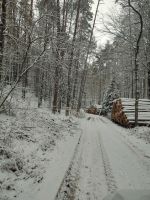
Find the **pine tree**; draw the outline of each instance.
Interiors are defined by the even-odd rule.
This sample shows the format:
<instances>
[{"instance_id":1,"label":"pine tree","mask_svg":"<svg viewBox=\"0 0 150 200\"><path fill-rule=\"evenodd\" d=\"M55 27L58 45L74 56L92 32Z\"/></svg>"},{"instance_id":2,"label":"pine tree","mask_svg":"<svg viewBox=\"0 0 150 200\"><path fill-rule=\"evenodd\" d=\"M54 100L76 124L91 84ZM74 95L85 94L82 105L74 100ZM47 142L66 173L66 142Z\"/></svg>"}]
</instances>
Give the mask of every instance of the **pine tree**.
<instances>
[{"instance_id":1,"label":"pine tree","mask_svg":"<svg viewBox=\"0 0 150 200\"><path fill-rule=\"evenodd\" d=\"M119 91L117 87L117 85L115 80L114 78L111 82L111 83L106 91L106 94L105 92L102 105L102 109L101 113L102 115L106 115L110 112L111 112L113 101L118 98L119 98Z\"/></svg>"}]
</instances>

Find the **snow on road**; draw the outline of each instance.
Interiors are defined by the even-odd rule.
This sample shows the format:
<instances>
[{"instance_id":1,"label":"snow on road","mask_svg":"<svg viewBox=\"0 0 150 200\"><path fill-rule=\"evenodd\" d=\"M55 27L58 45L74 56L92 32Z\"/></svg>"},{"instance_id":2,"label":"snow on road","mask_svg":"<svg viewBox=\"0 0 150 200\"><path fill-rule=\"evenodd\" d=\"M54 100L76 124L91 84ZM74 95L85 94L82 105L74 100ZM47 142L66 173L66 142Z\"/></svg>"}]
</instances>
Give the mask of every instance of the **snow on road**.
<instances>
[{"instance_id":1,"label":"snow on road","mask_svg":"<svg viewBox=\"0 0 150 200\"><path fill-rule=\"evenodd\" d=\"M143 144L139 147L135 145L136 138L131 138L131 140L127 137L122 134L122 130L127 133L130 130L125 130L108 120L102 117L96 116L91 116L86 119L81 121L81 127L83 131L82 141L83 149L82 147L81 165L77 192L76 193L76 200L86 200L90 199L92 200L97 199L101 200L108 192L112 192L118 189L150 189L150 161L149 156L143 156L149 152L144 153L145 149L150 149L150 144L146 144L142 150Z\"/></svg>"},{"instance_id":2,"label":"snow on road","mask_svg":"<svg viewBox=\"0 0 150 200\"><path fill-rule=\"evenodd\" d=\"M103 161L102 160L101 152L98 135L98 129L96 121L95 122L94 118L87 120L83 120L81 124L83 132L82 143L83 149L81 159L80 180L79 179L78 189L76 195L76 200L82 200L87 199L85 200L94 199L102 199L105 195L107 192L106 181L104 173Z\"/></svg>"},{"instance_id":3,"label":"snow on road","mask_svg":"<svg viewBox=\"0 0 150 200\"><path fill-rule=\"evenodd\" d=\"M110 192L114 192L120 189L145 189L150 190L150 143L131 135L129 129L125 129L115 124L109 120L101 116L87 115L87 117L78 120L80 124L80 127L76 124L66 121L58 120L56 115L57 123L51 123L51 129L53 128L60 127L61 131L65 131L64 136L60 141L56 142L55 148L46 155L49 161L45 166L43 165L44 172L42 181L34 184L31 182L31 187L27 184L22 193L12 199L25 200L64 200L102 200ZM64 127L57 124L64 123L70 123ZM26 182L28 181L24 180L21 183L23 188ZM41 176L40 170L36 174ZM45 139L46 135L43 135ZM46 129L45 134L48 130Z\"/></svg>"},{"instance_id":4,"label":"snow on road","mask_svg":"<svg viewBox=\"0 0 150 200\"><path fill-rule=\"evenodd\" d=\"M150 189L150 159L146 159L143 155L136 147L137 146L132 146L132 140L130 143L123 137L122 136L120 132L116 130L117 125L105 120L107 124L101 123L100 127L101 127L100 133L110 162L112 167L113 173L119 189Z\"/></svg>"}]
</instances>

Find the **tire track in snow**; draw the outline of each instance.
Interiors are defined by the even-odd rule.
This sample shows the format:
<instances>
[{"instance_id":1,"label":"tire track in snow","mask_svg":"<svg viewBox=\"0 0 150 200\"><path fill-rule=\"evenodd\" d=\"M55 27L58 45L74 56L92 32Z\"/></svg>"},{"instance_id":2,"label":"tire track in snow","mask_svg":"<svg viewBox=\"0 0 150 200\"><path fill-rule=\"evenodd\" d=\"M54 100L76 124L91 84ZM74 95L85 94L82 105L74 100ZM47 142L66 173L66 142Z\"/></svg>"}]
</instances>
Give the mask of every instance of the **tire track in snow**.
<instances>
[{"instance_id":1,"label":"tire track in snow","mask_svg":"<svg viewBox=\"0 0 150 200\"><path fill-rule=\"evenodd\" d=\"M111 192L112 193L116 191L118 187L117 188L117 184L113 175L113 174L109 160L107 153L106 153L102 138L100 132L96 133L98 134L99 144L102 158L104 170L106 181L107 186L108 190L108 192ZM101 117L97 118L93 117L93 122L94 120L98 121L100 120L103 124L107 124L107 122Z\"/></svg>"},{"instance_id":2,"label":"tire track in snow","mask_svg":"<svg viewBox=\"0 0 150 200\"><path fill-rule=\"evenodd\" d=\"M123 142L131 151L131 152L135 154L135 155L138 159L139 161L140 159L140 164L144 164L142 165L145 166L148 171L150 171L150 164L149 157L145 154L143 150L139 149L137 145L133 144L130 140L126 138L124 134L121 134L121 132L123 128L117 125L112 122L111 121L111 125L113 125L113 128L117 131L116 132L118 135L122 143ZM112 127L112 126L110 127L111 129ZM117 129L118 127L119 129L119 130ZM108 125L110 126L110 124Z\"/></svg>"},{"instance_id":3,"label":"tire track in snow","mask_svg":"<svg viewBox=\"0 0 150 200\"><path fill-rule=\"evenodd\" d=\"M104 146L106 143L105 149L106 149L109 156L110 163L112 164L113 173L114 173L118 188L122 189L126 188L133 189L147 189L149 188L150 180L149 172L150 168L150 163L148 159L146 159L144 154L138 148L134 143L126 138L122 133L123 130L108 120L108 124L106 127L105 124L102 128L101 136L103 140Z\"/></svg>"},{"instance_id":4,"label":"tire track in snow","mask_svg":"<svg viewBox=\"0 0 150 200\"><path fill-rule=\"evenodd\" d=\"M75 198L75 194L77 186L77 184L79 177L79 173L80 163L82 148L81 144L82 136L83 134L81 133L80 137L75 149L74 154L71 161L69 166L67 170L61 183L57 193L55 197L55 200L73 200Z\"/></svg>"},{"instance_id":5,"label":"tire track in snow","mask_svg":"<svg viewBox=\"0 0 150 200\"><path fill-rule=\"evenodd\" d=\"M101 135L99 134L101 133L98 133L100 148L101 153L103 162L104 169L106 180L107 185L108 189L109 190L107 191L112 193L116 191L117 189L117 184L113 175L113 174L109 160L106 152L104 146Z\"/></svg>"},{"instance_id":6,"label":"tire track in snow","mask_svg":"<svg viewBox=\"0 0 150 200\"><path fill-rule=\"evenodd\" d=\"M88 117L89 123L87 120L86 123L82 124L82 127L84 135L83 150L81 163L80 174L80 178L78 184L78 188L77 188L75 200L102 200L106 195L108 191L107 188L106 180L105 176L104 169L100 148L99 140L97 132L98 128L97 125L99 120L96 116L91 116L90 119Z\"/></svg>"},{"instance_id":7,"label":"tire track in snow","mask_svg":"<svg viewBox=\"0 0 150 200\"><path fill-rule=\"evenodd\" d=\"M73 157L63 179L61 183L58 191L56 195L55 200L74 200L76 197L76 191L78 186L78 182L80 178L80 166L82 158L82 152L84 147L82 143L85 136L81 135L78 143L75 149ZM103 143L102 138L99 132L96 132L98 141L97 142L101 156L102 163L102 167L104 170L104 177L106 181L106 185L108 192L113 192L117 189L117 185L114 177L112 171L110 163L106 152ZM97 196L95 196L94 191L89 191L86 198L90 200L91 199L97 199ZM91 117L86 120L90 120L93 124L93 122L99 123L97 122L102 119L99 118ZM91 178L91 176L93 175L89 174L89 178ZM104 184L104 182L100 183L103 184ZM93 180L89 180L90 182Z\"/></svg>"}]
</instances>

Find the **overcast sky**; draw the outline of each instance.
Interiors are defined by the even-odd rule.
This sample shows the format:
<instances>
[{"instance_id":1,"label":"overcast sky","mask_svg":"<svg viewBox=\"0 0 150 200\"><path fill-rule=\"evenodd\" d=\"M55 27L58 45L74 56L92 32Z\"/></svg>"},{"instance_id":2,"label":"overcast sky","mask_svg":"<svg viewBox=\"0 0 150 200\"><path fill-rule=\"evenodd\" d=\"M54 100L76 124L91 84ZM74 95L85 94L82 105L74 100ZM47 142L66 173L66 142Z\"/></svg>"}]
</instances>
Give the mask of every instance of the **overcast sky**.
<instances>
[{"instance_id":1,"label":"overcast sky","mask_svg":"<svg viewBox=\"0 0 150 200\"><path fill-rule=\"evenodd\" d=\"M107 17L108 12L110 15L110 13L115 12L116 7L115 0L103 0L101 4L100 5L98 14L97 18L96 25L95 29L94 34L96 37L96 39L98 43L98 45L103 45L108 41L106 40L111 40L112 42L112 37L109 35L105 33L105 34L100 33L97 29L103 29L103 24L102 26L101 19L103 15L104 20L105 20L109 19ZM94 2L93 9L93 13L95 13L96 8L98 0L93 0Z\"/></svg>"}]
</instances>

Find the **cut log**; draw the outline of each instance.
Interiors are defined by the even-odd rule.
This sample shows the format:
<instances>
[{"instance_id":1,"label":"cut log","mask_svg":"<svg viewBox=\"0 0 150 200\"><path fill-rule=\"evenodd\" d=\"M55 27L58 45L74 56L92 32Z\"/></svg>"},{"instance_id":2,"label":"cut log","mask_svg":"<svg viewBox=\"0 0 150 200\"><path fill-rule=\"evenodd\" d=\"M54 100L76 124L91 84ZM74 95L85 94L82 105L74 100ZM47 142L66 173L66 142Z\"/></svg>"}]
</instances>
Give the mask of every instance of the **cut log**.
<instances>
[{"instance_id":1,"label":"cut log","mask_svg":"<svg viewBox=\"0 0 150 200\"><path fill-rule=\"evenodd\" d=\"M121 125L126 127L130 127L134 125L135 123L135 99L132 99L122 98L120 99L114 100L112 110L111 116L112 120L113 121ZM150 123L150 100L146 99L139 99L139 105L138 120L138 124L141 125L149 125Z\"/></svg>"}]
</instances>

